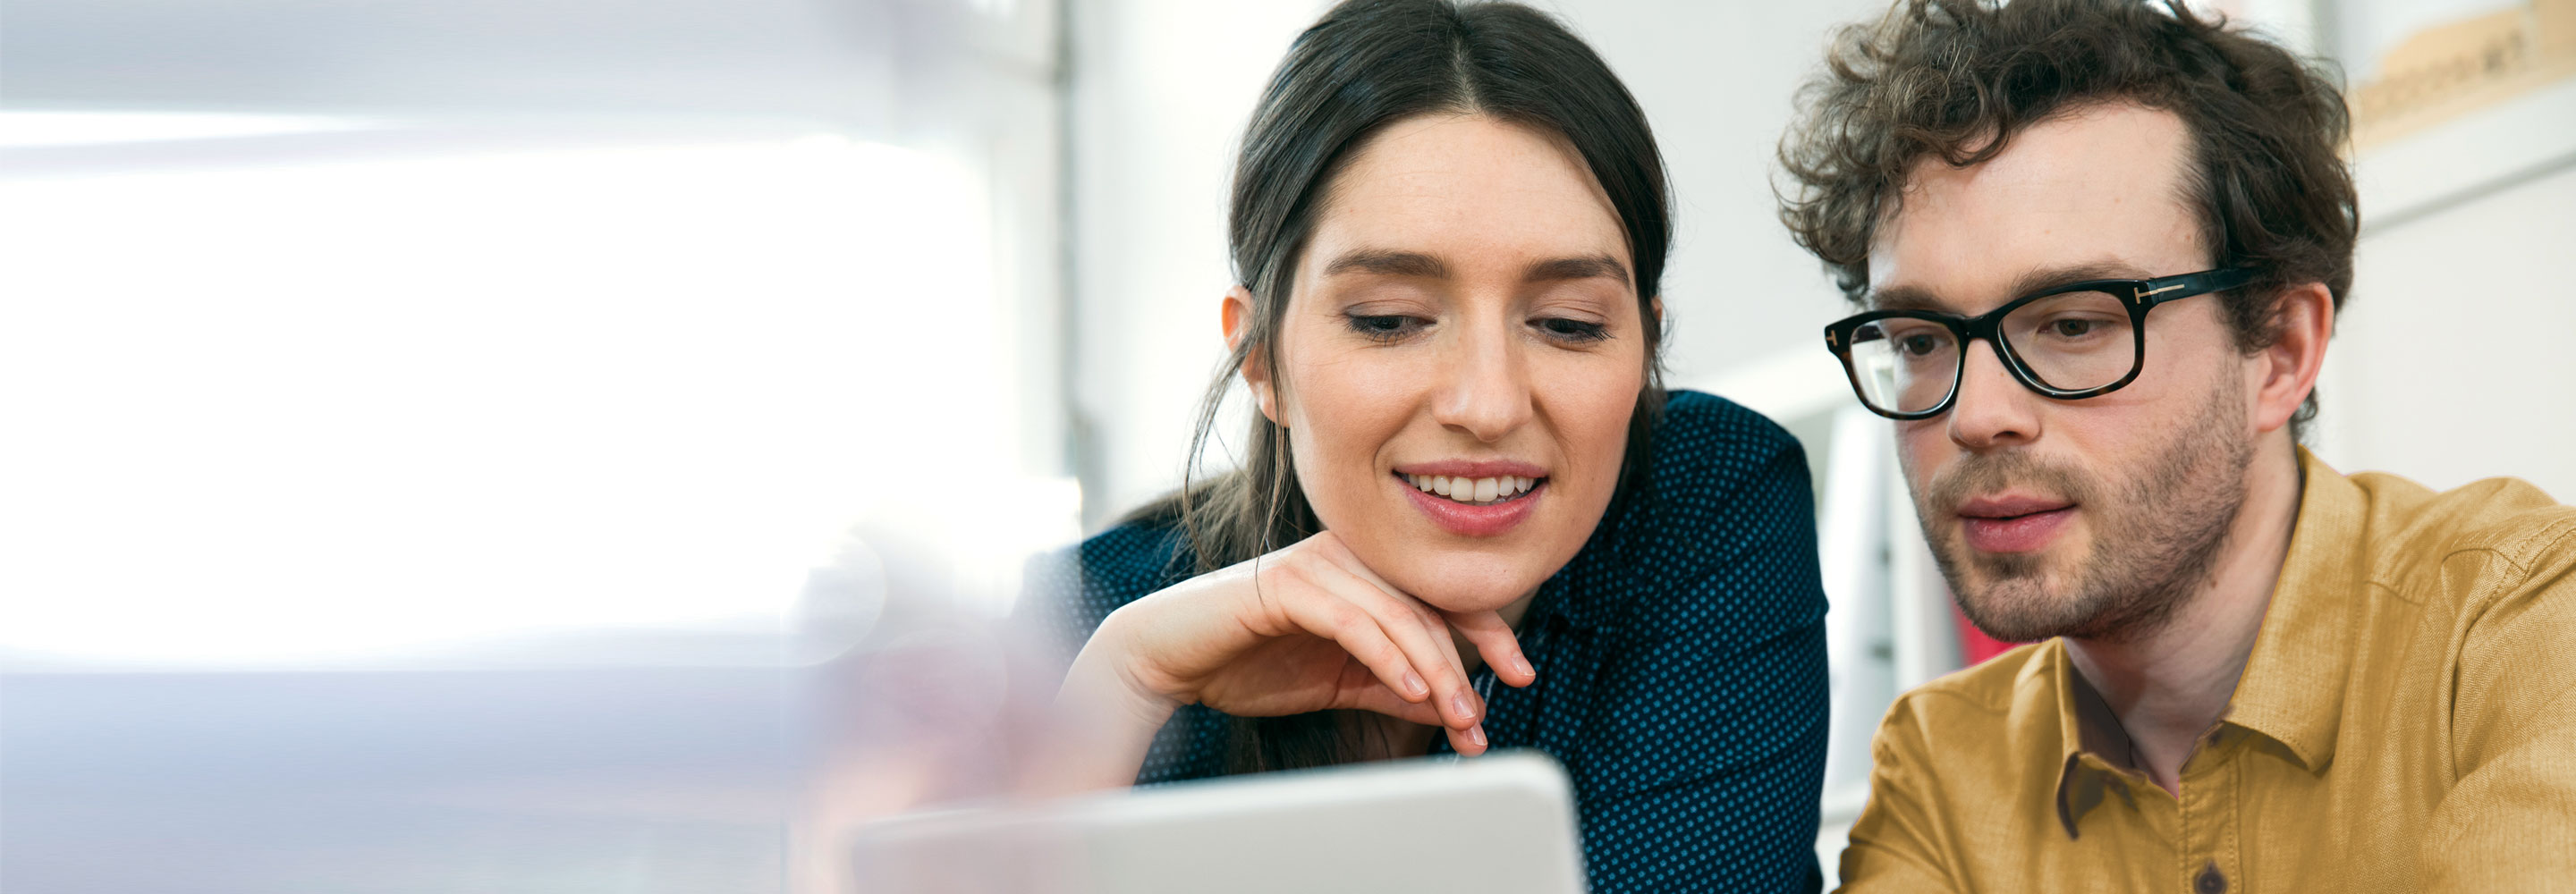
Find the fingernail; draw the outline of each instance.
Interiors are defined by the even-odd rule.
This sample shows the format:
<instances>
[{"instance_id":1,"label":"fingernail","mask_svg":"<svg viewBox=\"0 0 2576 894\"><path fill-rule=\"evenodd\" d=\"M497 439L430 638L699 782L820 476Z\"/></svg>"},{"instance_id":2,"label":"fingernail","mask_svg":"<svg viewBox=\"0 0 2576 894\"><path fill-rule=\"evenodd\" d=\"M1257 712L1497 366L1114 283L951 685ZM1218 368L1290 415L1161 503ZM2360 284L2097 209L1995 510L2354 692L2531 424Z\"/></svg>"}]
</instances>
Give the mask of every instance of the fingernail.
<instances>
[{"instance_id":1,"label":"fingernail","mask_svg":"<svg viewBox=\"0 0 2576 894\"><path fill-rule=\"evenodd\" d=\"M1480 724L1470 728L1469 735L1471 740L1480 748L1484 748L1488 746L1488 742L1487 737Z\"/></svg>"},{"instance_id":2,"label":"fingernail","mask_svg":"<svg viewBox=\"0 0 2576 894\"><path fill-rule=\"evenodd\" d=\"M1535 671L1531 664L1525 656L1515 656L1513 663L1516 671L1521 675L1528 677L1535 677Z\"/></svg>"},{"instance_id":3,"label":"fingernail","mask_svg":"<svg viewBox=\"0 0 2576 894\"><path fill-rule=\"evenodd\" d=\"M1453 696L1452 705L1456 716L1461 719L1473 718L1475 714L1468 696L1464 691Z\"/></svg>"},{"instance_id":4,"label":"fingernail","mask_svg":"<svg viewBox=\"0 0 2576 894\"><path fill-rule=\"evenodd\" d=\"M1417 673L1407 670L1402 681L1407 693L1414 696L1420 696L1426 694L1428 690L1427 684Z\"/></svg>"}]
</instances>

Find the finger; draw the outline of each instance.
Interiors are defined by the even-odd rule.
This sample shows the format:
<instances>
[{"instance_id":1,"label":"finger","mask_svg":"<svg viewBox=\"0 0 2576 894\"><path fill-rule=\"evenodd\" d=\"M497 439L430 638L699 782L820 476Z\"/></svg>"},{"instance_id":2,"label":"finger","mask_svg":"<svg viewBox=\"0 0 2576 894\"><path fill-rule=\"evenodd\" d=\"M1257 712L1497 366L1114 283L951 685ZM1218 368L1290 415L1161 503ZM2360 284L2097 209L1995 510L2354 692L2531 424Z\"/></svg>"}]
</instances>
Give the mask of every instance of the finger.
<instances>
[{"instance_id":1,"label":"finger","mask_svg":"<svg viewBox=\"0 0 2576 894\"><path fill-rule=\"evenodd\" d=\"M1489 741L1481 724L1475 724L1463 730L1455 729L1445 730L1454 751L1463 756L1479 756L1489 749Z\"/></svg>"},{"instance_id":2,"label":"finger","mask_svg":"<svg viewBox=\"0 0 2576 894\"><path fill-rule=\"evenodd\" d=\"M1446 727L1437 709L1427 701L1414 702L1405 700L1395 692L1371 679L1364 679L1364 686L1350 687L1353 691L1346 703L1338 706L1374 712L1425 726Z\"/></svg>"},{"instance_id":3,"label":"finger","mask_svg":"<svg viewBox=\"0 0 2576 894\"><path fill-rule=\"evenodd\" d=\"M1466 672L1467 664L1448 623L1441 612L1416 602L1419 623L1423 625L1427 635L1438 644L1447 662L1461 670L1461 684L1465 690L1461 712L1472 716L1475 722L1480 722L1485 705L1483 694L1475 691L1473 675Z\"/></svg>"},{"instance_id":4,"label":"finger","mask_svg":"<svg viewBox=\"0 0 2576 894\"><path fill-rule=\"evenodd\" d=\"M1442 613L1387 581L1363 563L1343 545L1336 542L1337 548L1322 553L1337 567L1397 603L1403 610L1422 626L1425 640L1436 649L1439 663L1428 661L1409 637L1399 636L1398 640L1419 665L1435 670L1431 681L1447 719L1445 725L1453 729L1465 729L1482 720L1485 698L1475 691L1472 679ZM1438 672L1455 669L1455 680L1441 676ZM1388 629L1395 630L1396 624L1389 622Z\"/></svg>"},{"instance_id":5,"label":"finger","mask_svg":"<svg viewBox=\"0 0 2576 894\"><path fill-rule=\"evenodd\" d=\"M1445 667L1455 667L1459 674L1455 691L1442 687L1439 681L1434 681L1434 688L1440 692L1455 723L1449 724L1453 729L1463 730L1481 720L1485 704L1482 694L1475 691L1473 678L1442 613L1417 599L1397 591L1372 574L1363 579L1373 581L1393 595L1409 613L1412 621L1421 626L1427 639L1436 646Z\"/></svg>"},{"instance_id":6,"label":"finger","mask_svg":"<svg viewBox=\"0 0 2576 894\"><path fill-rule=\"evenodd\" d=\"M1482 704L1439 617L1422 603L1351 573L1338 565L1315 576L1324 587L1378 619L1381 629L1402 649L1415 668L1422 670L1447 727L1463 729L1481 720Z\"/></svg>"},{"instance_id":7,"label":"finger","mask_svg":"<svg viewBox=\"0 0 2576 894\"><path fill-rule=\"evenodd\" d=\"M1488 666L1495 670L1497 679L1515 687L1525 687L1535 682L1536 674L1533 666L1520 647L1516 634L1496 611L1468 613L1445 613L1446 620L1474 645Z\"/></svg>"},{"instance_id":8,"label":"finger","mask_svg":"<svg viewBox=\"0 0 2576 894\"><path fill-rule=\"evenodd\" d=\"M1421 701L1433 695L1424 675L1370 613L1323 588L1310 585L1282 586L1278 605L1290 621L1311 634L1331 640L1367 667L1388 689L1410 701Z\"/></svg>"}]
</instances>

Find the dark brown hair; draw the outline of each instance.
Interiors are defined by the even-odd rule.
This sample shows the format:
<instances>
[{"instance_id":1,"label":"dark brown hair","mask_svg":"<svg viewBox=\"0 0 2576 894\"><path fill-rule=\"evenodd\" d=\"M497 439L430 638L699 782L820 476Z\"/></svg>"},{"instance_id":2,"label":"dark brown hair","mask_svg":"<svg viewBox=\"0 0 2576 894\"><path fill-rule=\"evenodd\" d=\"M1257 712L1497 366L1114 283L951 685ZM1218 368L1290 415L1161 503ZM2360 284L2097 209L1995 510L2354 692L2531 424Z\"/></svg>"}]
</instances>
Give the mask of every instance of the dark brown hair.
<instances>
[{"instance_id":1,"label":"dark brown hair","mask_svg":"<svg viewBox=\"0 0 2576 894\"><path fill-rule=\"evenodd\" d=\"M2138 0L2018 0L2002 6L1979 0L1902 0L1875 24L1845 27L1833 39L1824 72L1800 93L1803 115L1780 144L1780 161L1792 182L1781 197L1781 217L1799 244L1820 258L1850 300L1862 303L1867 290L1869 248L1877 225L1893 213L1909 168L1927 155L1961 167L1993 159L2022 130L2055 116L2100 103L2128 102L2177 114L2190 133L2193 157L2185 183L2216 267L2250 267L2256 279L2221 298L2239 350L2259 351L2277 338L2280 297L2288 286L2323 282L2339 312L2351 283L2357 212L2354 185L2340 152L2348 137L2348 114L2334 74L2272 43L2173 3L2158 5ZM2294 432L2315 414L2314 393L2294 418Z\"/></svg>"},{"instance_id":2,"label":"dark brown hair","mask_svg":"<svg viewBox=\"0 0 2576 894\"><path fill-rule=\"evenodd\" d=\"M1359 148L1390 124L1422 115L1472 113L1559 135L1578 154L1607 196L1627 236L1646 346L1646 377L1629 424L1620 493L1642 468L1664 397L1660 374L1661 324L1652 307L1670 244L1669 196L1664 167L1643 111L1605 62L1557 21L1531 7L1505 2L1463 4L1452 0L1349 0L1332 8L1295 40L1254 111L1236 161L1229 216L1229 238L1235 277L1252 298L1243 336L1214 376L1200 411L1183 488L1128 515L1120 522L1181 522L1199 574L1230 566L1298 542L1322 530L1293 471L1285 429L1256 413L1236 470L1191 482L1236 374L1247 359L1266 364L1278 395L1288 394L1273 350L1301 251L1325 203L1331 182ZM1356 757L1348 718L1326 714L1264 719L1239 724L1232 765L1238 772L1336 763Z\"/></svg>"}]
</instances>

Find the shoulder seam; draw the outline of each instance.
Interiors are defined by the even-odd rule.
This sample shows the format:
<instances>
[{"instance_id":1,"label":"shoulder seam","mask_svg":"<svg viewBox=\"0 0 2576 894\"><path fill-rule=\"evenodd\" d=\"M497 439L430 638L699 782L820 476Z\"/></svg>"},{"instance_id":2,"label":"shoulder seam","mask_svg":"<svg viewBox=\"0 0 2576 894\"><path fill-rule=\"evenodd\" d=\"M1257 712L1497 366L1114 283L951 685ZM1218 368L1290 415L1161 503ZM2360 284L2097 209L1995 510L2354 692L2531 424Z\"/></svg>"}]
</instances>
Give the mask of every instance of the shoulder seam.
<instances>
[{"instance_id":1,"label":"shoulder seam","mask_svg":"<svg viewBox=\"0 0 2576 894\"><path fill-rule=\"evenodd\" d=\"M1899 695L1896 701L1901 703L1916 699L1938 696L1964 703L1989 714L2002 715L2009 713L2009 703L1998 705L1988 703L1954 685L1944 685L1946 677L1925 683Z\"/></svg>"},{"instance_id":2,"label":"shoulder seam","mask_svg":"<svg viewBox=\"0 0 2576 894\"><path fill-rule=\"evenodd\" d=\"M2487 544L2454 548L2442 554L2434 563L2436 567L2455 557L2475 553L2490 554L2507 565L2522 579L2527 579L2539 571L2527 561L2535 557L2547 555L2563 544L2576 540L2576 515L2568 518L2556 520L2540 528L2546 533L2550 527L2564 527L2553 535L2535 534L2528 543L2534 544L2527 550L2510 548L2524 544L2520 542L2509 545ZM2395 591L2395 587L2376 574L2369 583Z\"/></svg>"}]
</instances>

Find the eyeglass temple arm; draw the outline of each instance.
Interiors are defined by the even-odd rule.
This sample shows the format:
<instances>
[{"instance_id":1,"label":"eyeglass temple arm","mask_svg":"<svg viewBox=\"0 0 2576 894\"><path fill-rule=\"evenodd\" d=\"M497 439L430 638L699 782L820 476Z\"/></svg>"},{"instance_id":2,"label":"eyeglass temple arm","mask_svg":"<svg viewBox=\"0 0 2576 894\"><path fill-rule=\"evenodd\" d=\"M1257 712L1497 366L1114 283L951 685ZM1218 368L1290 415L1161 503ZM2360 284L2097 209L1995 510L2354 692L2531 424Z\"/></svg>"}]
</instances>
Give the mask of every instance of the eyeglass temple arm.
<instances>
[{"instance_id":1,"label":"eyeglass temple arm","mask_svg":"<svg viewBox=\"0 0 2576 894\"><path fill-rule=\"evenodd\" d=\"M2132 297L2133 303L2151 307L2169 301L2240 287L2251 281L2253 272L2243 267L2186 274L2144 281L2138 287Z\"/></svg>"}]
</instances>

